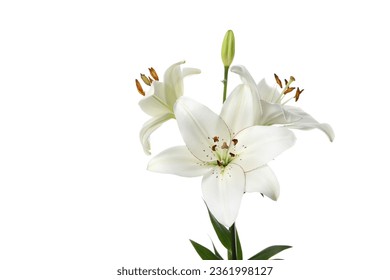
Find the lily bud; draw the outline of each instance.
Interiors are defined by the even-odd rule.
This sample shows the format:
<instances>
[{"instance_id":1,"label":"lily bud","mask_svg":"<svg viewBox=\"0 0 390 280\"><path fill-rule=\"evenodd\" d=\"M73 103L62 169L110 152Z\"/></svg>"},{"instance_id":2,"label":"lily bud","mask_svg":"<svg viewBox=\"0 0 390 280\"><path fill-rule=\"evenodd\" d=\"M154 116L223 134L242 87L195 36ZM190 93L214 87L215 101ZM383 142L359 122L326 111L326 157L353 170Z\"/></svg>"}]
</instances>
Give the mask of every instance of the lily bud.
<instances>
[{"instance_id":1,"label":"lily bud","mask_svg":"<svg viewBox=\"0 0 390 280\"><path fill-rule=\"evenodd\" d=\"M234 58L235 52L235 39L234 34L232 30L228 30L225 35L222 46L221 55L223 63L225 67L229 67L231 65Z\"/></svg>"}]
</instances>

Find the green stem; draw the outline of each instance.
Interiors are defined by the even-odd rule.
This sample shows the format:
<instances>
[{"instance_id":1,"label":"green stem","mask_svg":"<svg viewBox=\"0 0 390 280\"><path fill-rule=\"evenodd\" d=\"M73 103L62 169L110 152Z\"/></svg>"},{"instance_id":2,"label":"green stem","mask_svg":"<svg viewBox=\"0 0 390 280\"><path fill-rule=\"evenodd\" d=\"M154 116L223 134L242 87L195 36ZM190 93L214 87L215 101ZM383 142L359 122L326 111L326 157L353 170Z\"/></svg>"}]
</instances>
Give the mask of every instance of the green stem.
<instances>
[{"instance_id":1,"label":"green stem","mask_svg":"<svg viewBox=\"0 0 390 280\"><path fill-rule=\"evenodd\" d=\"M223 95L223 103L225 102L226 98L227 88L228 78L229 66L225 66L224 69L224 78L223 82L224 86Z\"/></svg>"},{"instance_id":2,"label":"green stem","mask_svg":"<svg viewBox=\"0 0 390 280\"><path fill-rule=\"evenodd\" d=\"M236 232L235 223L233 223L233 224L229 229L231 237L231 250L229 253L231 254L228 254L231 260L237 260L236 238ZM225 102L227 93L227 86L228 80L229 66L225 66L224 69L224 76L223 83L224 87L223 92L223 103Z\"/></svg>"},{"instance_id":3,"label":"green stem","mask_svg":"<svg viewBox=\"0 0 390 280\"><path fill-rule=\"evenodd\" d=\"M236 230L235 223L233 223L233 224L229 229L231 237L231 260L237 260L237 256L236 239Z\"/></svg>"}]
</instances>

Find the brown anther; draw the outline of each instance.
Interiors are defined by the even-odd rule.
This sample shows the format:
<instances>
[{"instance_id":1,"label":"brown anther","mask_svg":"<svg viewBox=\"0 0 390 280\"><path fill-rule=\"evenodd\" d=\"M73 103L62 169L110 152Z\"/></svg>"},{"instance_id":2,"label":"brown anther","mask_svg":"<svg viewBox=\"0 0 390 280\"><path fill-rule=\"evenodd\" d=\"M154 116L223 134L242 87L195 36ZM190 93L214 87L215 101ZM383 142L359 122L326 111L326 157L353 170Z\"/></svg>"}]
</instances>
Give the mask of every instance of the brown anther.
<instances>
[{"instance_id":1,"label":"brown anther","mask_svg":"<svg viewBox=\"0 0 390 280\"><path fill-rule=\"evenodd\" d=\"M238 141L237 139L232 139L232 143L233 141L234 146L237 145Z\"/></svg>"},{"instance_id":2,"label":"brown anther","mask_svg":"<svg viewBox=\"0 0 390 280\"><path fill-rule=\"evenodd\" d=\"M229 154L231 157L235 157L235 154L230 152Z\"/></svg>"},{"instance_id":3,"label":"brown anther","mask_svg":"<svg viewBox=\"0 0 390 280\"><path fill-rule=\"evenodd\" d=\"M225 141L221 147L223 149L228 149L229 147Z\"/></svg>"},{"instance_id":4,"label":"brown anther","mask_svg":"<svg viewBox=\"0 0 390 280\"><path fill-rule=\"evenodd\" d=\"M284 79L284 80L286 87L288 83L287 79Z\"/></svg>"},{"instance_id":5,"label":"brown anther","mask_svg":"<svg viewBox=\"0 0 390 280\"><path fill-rule=\"evenodd\" d=\"M151 75L154 80L159 81L159 78L156 72L153 67L149 68L148 68Z\"/></svg>"},{"instance_id":6,"label":"brown anther","mask_svg":"<svg viewBox=\"0 0 390 280\"><path fill-rule=\"evenodd\" d=\"M218 136L214 136L213 139L214 142L219 142L219 137Z\"/></svg>"},{"instance_id":7,"label":"brown anther","mask_svg":"<svg viewBox=\"0 0 390 280\"><path fill-rule=\"evenodd\" d=\"M290 76L290 82L294 82L295 80L296 79L292 76Z\"/></svg>"},{"instance_id":8,"label":"brown anther","mask_svg":"<svg viewBox=\"0 0 390 280\"><path fill-rule=\"evenodd\" d=\"M150 77L148 77L148 78L151 84L152 82L153 84L153 79Z\"/></svg>"},{"instance_id":9,"label":"brown anther","mask_svg":"<svg viewBox=\"0 0 390 280\"><path fill-rule=\"evenodd\" d=\"M136 79L135 81L138 92L142 95L145 96L145 93L139 81Z\"/></svg>"},{"instance_id":10,"label":"brown anther","mask_svg":"<svg viewBox=\"0 0 390 280\"><path fill-rule=\"evenodd\" d=\"M286 94L294 90L296 88L294 87L289 87L282 93L285 94Z\"/></svg>"},{"instance_id":11,"label":"brown anther","mask_svg":"<svg viewBox=\"0 0 390 280\"><path fill-rule=\"evenodd\" d=\"M218 166L222 166L222 162L218 160L217 159L217 164Z\"/></svg>"},{"instance_id":12,"label":"brown anther","mask_svg":"<svg viewBox=\"0 0 390 280\"><path fill-rule=\"evenodd\" d=\"M300 90L299 87L298 87L296 91L295 98L295 102L297 102L301 93L305 90L304 89Z\"/></svg>"},{"instance_id":13,"label":"brown anther","mask_svg":"<svg viewBox=\"0 0 390 280\"><path fill-rule=\"evenodd\" d=\"M274 75L275 79L277 83L280 87L281 88L283 88L282 83L278 76L275 74Z\"/></svg>"},{"instance_id":14,"label":"brown anther","mask_svg":"<svg viewBox=\"0 0 390 280\"><path fill-rule=\"evenodd\" d=\"M140 75L143 82L148 86L152 85L151 84L151 81L149 80L147 76L141 73Z\"/></svg>"},{"instance_id":15,"label":"brown anther","mask_svg":"<svg viewBox=\"0 0 390 280\"><path fill-rule=\"evenodd\" d=\"M216 149L217 145L213 145L211 149L213 150L211 151L216 151Z\"/></svg>"}]
</instances>

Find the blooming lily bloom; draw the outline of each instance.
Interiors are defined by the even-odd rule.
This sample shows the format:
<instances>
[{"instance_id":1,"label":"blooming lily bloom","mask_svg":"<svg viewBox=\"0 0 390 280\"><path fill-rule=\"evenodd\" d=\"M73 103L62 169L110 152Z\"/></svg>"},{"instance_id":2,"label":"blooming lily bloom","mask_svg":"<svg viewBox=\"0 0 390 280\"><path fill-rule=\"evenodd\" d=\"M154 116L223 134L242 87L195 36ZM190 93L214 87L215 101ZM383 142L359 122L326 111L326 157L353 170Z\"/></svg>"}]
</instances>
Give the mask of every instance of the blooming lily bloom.
<instances>
[{"instance_id":1,"label":"blooming lily bloom","mask_svg":"<svg viewBox=\"0 0 390 280\"><path fill-rule=\"evenodd\" d=\"M174 105L177 99L183 95L183 78L188 75L201 73L199 69L191 68L179 68L185 62L183 61L171 65L166 71L164 75L164 81L162 82L149 78L149 82L145 75L140 75L143 81L151 86L150 90L145 94L137 79L136 81L139 92L146 96L138 103L144 112L152 117L151 119L144 124L140 132L140 139L145 153L150 155L150 135L165 122L175 117L173 110ZM151 72L152 76L156 75L153 69Z\"/></svg>"},{"instance_id":2,"label":"blooming lily bloom","mask_svg":"<svg viewBox=\"0 0 390 280\"><path fill-rule=\"evenodd\" d=\"M313 117L297 107L285 105L289 100L293 98L297 101L302 91L297 88L295 96L286 101L282 102L287 94L295 89L294 87L290 87L291 83L296 80L291 76L289 81L285 80L285 87L283 88L282 83L276 75L275 75L278 85L283 89L280 93L277 88L269 86L263 78L257 85L248 71L244 66L232 66L231 71L240 75L243 84L237 87L229 97L225 103L232 103L230 107L237 103L247 103L247 109L250 109L255 112L255 118L254 123L257 125L283 125L288 128L307 130L315 128L319 129L327 135L330 141L333 141L334 137L334 132L330 125L326 123L320 123L313 118ZM252 120L247 122L250 123L254 121ZM253 106L258 108L251 108Z\"/></svg>"},{"instance_id":3,"label":"blooming lily bloom","mask_svg":"<svg viewBox=\"0 0 390 280\"><path fill-rule=\"evenodd\" d=\"M174 106L174 112L182 136L186 146L179 146L168 149L155 156L148 164L148 170L157 172L173 174L188 177L203 176L202 185L203 197L209 209L218 221L227 227L231 226L237 217L242 197L245 192L259 192L276 201L279 194L279 186L275 176L271 170L266 164L275 157L294 144L295 140L294 134L286 128L265 126L249 126L244 129L237 129L248 122L246 116L252 112L240 116L242 104L237 104L237 110L224 111L225 119L237 119L231 126L221 117L205 106L189 98L181 97Z\"/></svg>"}]
</instances>

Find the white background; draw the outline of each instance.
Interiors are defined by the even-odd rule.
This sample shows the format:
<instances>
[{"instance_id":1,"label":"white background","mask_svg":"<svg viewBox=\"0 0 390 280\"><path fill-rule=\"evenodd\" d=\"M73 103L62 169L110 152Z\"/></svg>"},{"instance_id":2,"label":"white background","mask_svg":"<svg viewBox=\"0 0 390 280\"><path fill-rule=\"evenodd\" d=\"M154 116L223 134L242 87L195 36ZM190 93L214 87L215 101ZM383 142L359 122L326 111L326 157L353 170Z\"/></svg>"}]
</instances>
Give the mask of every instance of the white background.
<instances>
[{"instance_id":1,"label":"white background","mask_svg":"<svg viewBox=\"0 0 390 280\"><path fill-rule=\"evenodd\" d=\"M189 243L189 238L211 247L210 237L217 243L201 197L200 178L191 179L147 172L146 167L149 158L143 153L138 136L140 128L148 118L137 105L141 97L135 89L134 79L152 65L162 77L165 69L173 63L185 59L186 66L200 68L203 74L186 78L186 94L218 110L221 101L223 68L220 59L220 45L226 29L233 29L236 36L236 55L234 63L245 64L257 81L278 72L280 77L296 76L297 85L305 89L297 105L321 121L331 123L337 136L332 144L320 131L297 132L297 144L270 164L277 175L281 185L281 196L277 202L252 194L245 195L237 222L245 257L249 257L268 245L287 244L295 247L279 254L286 261L275 263L273 279L369 279L388 279L389 246L389 137L387 133L389 116L389 70L388 11L385 1L240 1L1 1L0 9L0 279L119 279L115 269L122 267L200 267L202 263ZM154 154L181 141L175 122L170 121L151 136ZM232 73L229 90L239 81Z\"/></svg>"}]
</instances>

